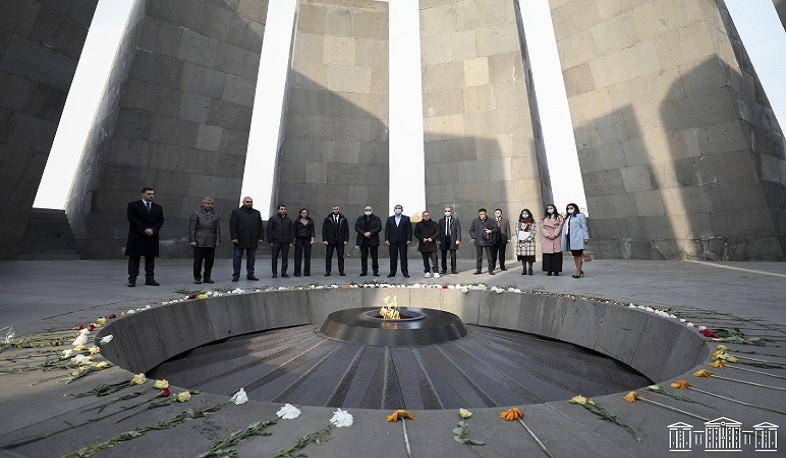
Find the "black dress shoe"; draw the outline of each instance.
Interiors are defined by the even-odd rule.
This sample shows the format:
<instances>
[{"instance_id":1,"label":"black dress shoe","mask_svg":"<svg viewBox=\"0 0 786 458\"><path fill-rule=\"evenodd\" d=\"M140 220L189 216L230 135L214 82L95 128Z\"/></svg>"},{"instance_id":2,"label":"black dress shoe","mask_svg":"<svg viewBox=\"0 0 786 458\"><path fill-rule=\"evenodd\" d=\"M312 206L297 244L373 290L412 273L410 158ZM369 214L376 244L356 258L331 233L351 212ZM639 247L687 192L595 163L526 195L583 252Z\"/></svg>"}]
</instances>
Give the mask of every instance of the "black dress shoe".
<instances>
[{"instance_id":1,"label":"black dress shoe","mask_svg":"<svg viewBox=\"0 0 786 458\"><path fill-rule=\"evenodd\" d=\"M327 272L323 275L327 277L331 276L331 272Z\"/></svg>"},{"instance_id":2,"label":"black dress shoe","mask_svg":"<svg viewBox=\"0 0 786 458\"><path fill-rule=\"evenodd\" d=\"M478 271L474 272L474 275L478 275L482 273L481 272L479 269Z\"/></svg>"},{"instance_id":3,"label":"black dress shoe","mask_svg":"<svg viewBox=\"0 0 786 458\"><path fill-rule=\"evenodd\" d=\"M403 273L403 276L406 278L410 278L410 275L407 273Z\"/></svg>"},{"instance_id":4,"label":"black dress shoe","mask_svg":"<svg viewBox=\"0 0 786 458\"><path fill-rule=\"evenodd\" d=\"M202 281L198 279L195 279L194 284L202 284Z\"/></svg>"},{"instance_id":5,"label":"black dress shoe","mask_svg":"<svg viewBox=\"0 0 786 458\"><path fill-rule=\"evenodd\" d=\"M345 272L340 272L339 275L342 276L346 276Z\"/></svg>"},{"instance_id":6,"label":"black dress shoe","mask_svg":"<svg viewBox=\"0 0 786 458\"><path fill-rule=\"evenodd\" d=\"M310 272L308 273L304 273L303 276L308 277L310 277Z\"/></svg>"},{"instance_id":7,"label":"black dress shoe","mask_svg":"<svg viewBox=\"0 0 786 458\"><path fill-rule=\"evenodd\" d=\"M213 284L216 282L211 279L208 278L204 279L204 283Z\"/></svg>"},{"instance_id":8,"label":"black dress shoe","mask_svg":"<svg viewBox=\"0 0 786 458\"><path fill-rule=\"evenodd\" d=\"M156 282L155 279L147 279L145 283L145 285L154 286L160 286L160 283Z\"/></svg>"},{"instance_id":9,"label":"black dress shoe","mask_svg":"<svg viewBox=\"0 0 786 458\"><path fill-rule=\"evenodd\" d=\"M502 271L506 271L507 269L507 268L503 266L504 267L500 267L501 272Z\"/></svg>"},{"instance_id":10,"label":"black dress shoe","mask_svg":"<svg viewBox=\"0 0 786 458\"><path fill-rule=\"evenodd\" d=\"M378 277L380 276L379 272L374 272L373 275L374 277Z\"/></svg>"},{"instance_id":11,"label":"black dress shoe","mask_svg":"<svg viewBox=\"0 0 786 458\"><path fill-rule=\"evenodd\" d=\"M231 281L234 282L238 282L239 280L239 276L233 276Z\"/></svg>"},{"instance_id":12,"label":"black dress shoe","mask_svg":"<svg viewBox=\"0 0 786 458\"><path fill-rule=\"evenodd\" d=\"M299 277L302 275L298 273L296 273L292 275L295 277ZM284 276L286 275L281 275Z\"/></svg>"},{"instance_id":13,"label":"black dress shoe","mask_svg":"<svg viewBox=\"0 0 786 458\"><path fill-rule=\"evenodd\" d=\"M273 273L272 276L272 278L278 278L278 275L275 273Z\"/></svg>"},{"instance_id":14,"label":"black dress shoe","mask_svg":"<svg viewBox=\"0 0 786 458\"><path fill-rule=\"evenodd\" d=\"M495 275L495 273L496 272L492 271L487 272L490 274L488 275Z\"/></svg>"},{"instance_id":15,"label":"black dress shoe","mask_svg":"<svg viewBox=\"0 0 786 458\"><path fill-rule=\"evenodd\" d=\"M289 278L289 275L285 273L282 273L281 277L284 278Z\"/></svg>"},{"instance_id":16,"label":"black dress shoe","mask_svg":"<svg viewBox=\"0 0 786 458\"><path fill-rule=\"evenodd\" d=\"M546 276L552 276L552 272L547 272Z\"/></svg>"},{"instance_id":17,"label":"black dress shoe","mask_svg":"<svg viewBox=\"0 0 786 458\"><path fill-rule=\"evenodd\" d=\"M450 271L453 273L451 274L457 274L459 273L455 270Z\"/></svg>"},{"instance_id":18,"label":"black dress shoe","mask_svg":"<svg viewBox=\"0 0 786 458\"><path fill-rule=\"evenodd\" d=\"M445 275L448 273L446 272L448 271L444 270L440 272L441 275Z\"/></svg>"},{"instance_id":19,"label":"black dress shoe","mask_svg":"<svg viewBox=\"0 0 786 458\"><path fill-rule=\"evenodd\" d=\"M129 280L127 284L128 287L134 287L136 286L136 282L131 280Z\"/></svg>"},{"instance_id":20,"label":"black dress shoe","mask_svg":"<svg viewBox=\"0 0 786 458\"><path fill-rule=\"evenodd\" d=\"M556 276L560 276L560 273L558 272L554 272L554 274L552 275Z\"/></svg>"},{"instance_id":21,"label":"black dress shoe","mask_svg":"<svg viewBox=\"0 0 786 458\"><path fill-rule=\"evenodd\" d=\"M392 272L388 274L387 277L390 278L395 277L396 274Z\"/></svg>"},{"instance_id":22,"label":"black dress shoe","mask_svg":"<svg viewBox=\"0 0 786 458\"><path fill-rule=\"evenodd\" d=\"M260 279L253 275L248 275L246 280L257 281Z\"/></svg>"},{"instance_id":23,"label":"black dress shoe","mask_svg":"<svg viewBox=\"0 0 786 458\"><path fill-rule=\"evenodd\" d=\"M367 276L367 273L366 272L362 272L358 275L361 277Z\"/></svg>"}]
</instances>

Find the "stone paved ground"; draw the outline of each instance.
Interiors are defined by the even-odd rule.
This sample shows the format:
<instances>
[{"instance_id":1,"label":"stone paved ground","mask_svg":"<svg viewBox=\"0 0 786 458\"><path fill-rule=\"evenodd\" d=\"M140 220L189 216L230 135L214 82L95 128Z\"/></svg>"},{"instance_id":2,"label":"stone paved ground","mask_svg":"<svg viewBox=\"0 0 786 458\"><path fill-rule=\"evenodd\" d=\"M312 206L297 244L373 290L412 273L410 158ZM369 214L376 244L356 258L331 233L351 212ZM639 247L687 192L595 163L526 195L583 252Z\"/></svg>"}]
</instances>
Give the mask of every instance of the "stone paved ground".
<instances>
[{"instance_id":1,"label":"stone paved ground","mask_svg":"<svg viewBox=\"0 0 786 458\"><path fill-rule=\"evenodd\" d=\"M494 276L472 275L473 263L462 261L459 274L435 280L442 283L475 282L615 299L662 307L668 305L699 324L728 328L736 326L750 336L764 336L771 339L767 346L729 345L735 353L786 364L786 299L786 263L720 263L596 260L586 265L586 278L575 280L567 273L560 277L520 276L518 267ZM174 298L176 288L198 288L191 283L189 260L160 260L157 271L162 287L125 287L125 262L114 261L21 261L0 263L0 329L12 325L17 337L72 328L75 324L91 322L97 317ZM2 448L23 437L57 431L71 422L95 418L94 414L80 412L87 406L94 406L113 398L62 398L65 393L92 388L98 383L120 381L131 374L119 368L110 368L70 385L50 381L35 383L62 372L28 372L17 375L0 374L0 456L44 456L61 455L134 428L169 419L183 411L186 405L159 408L116 425L113 418L57 434L49 439L13 449ZM584 410L561 401L526 408L527 422L558 456L590 449L593 455L669 456L663 435L667 424L682 420L695 425L702 422L646 405L634 410L615 395L597 399L615 413L625 412L625 420L645 435L645 442L639 446L618 427L598 420ZM272 417L279 406L251 402L243 406L225 408L209 418L190 421L188 426L155 432L100 453L104 456L159 455L195 456L212 441L258 420ZM332 431L333 440L319 447L311 445L304 451L311 456L370 456L384 444L395 448L389 456L404 456L400 427L380 421L381 411L357 410L353 428ZM410 437L417 456L473 455L471 450L450 441L450 429L456 420L455 411L420 412L416 422L410 423ZM471 434L490 442L480 450L484 456L539 453L522 429L495 420L496 411L480 408L470 422ZM319 429L332 412L325 408L305 408L302 421L271 427L272 436L245 442L237 449L243 456L267 456L291 444L300 435ZM745 427L764 421L786 426L786 416L748 408L692 391L687 394L710 407L682 403L679 407L712 418L726 416L742 421ZM782 391L713 379L696 379L686 375L695 386L742 400L786 410L786 397ZM311 278L277 279L279 285L358 281L356 260L348 261L347 277L325 278L318 259ZM739 366L774 374L780 378L727 369L723 375L783 388L786 370ZM242 281L234 285L244 288L272 283L268 258L257 260L259 282ZM231 266L229 260L217 260L214 277L220 285L229 285ZM227 401L217 396L202 394L187 405L198 410ZM419 259L411 259L411 282L435 282L421 278ZM11 350L0 353L0 359L30 354L30 350ZM667 404L668 398L651 396ZM433 438L447 436L448 443Z\"/></svg>"}]
</instances>

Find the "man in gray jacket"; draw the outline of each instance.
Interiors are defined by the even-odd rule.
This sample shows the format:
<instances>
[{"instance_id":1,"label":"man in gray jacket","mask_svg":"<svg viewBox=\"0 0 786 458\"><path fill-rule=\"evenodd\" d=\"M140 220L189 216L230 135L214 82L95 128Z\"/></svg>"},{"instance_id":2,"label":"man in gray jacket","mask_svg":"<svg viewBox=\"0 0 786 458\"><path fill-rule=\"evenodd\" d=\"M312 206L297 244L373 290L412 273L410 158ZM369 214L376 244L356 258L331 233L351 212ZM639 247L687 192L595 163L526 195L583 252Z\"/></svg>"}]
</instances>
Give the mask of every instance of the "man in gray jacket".
<instances>
[{"instance_id":1,"label":"man in gray jacket","mask_svg":"<svg viewBox=\"0 0 786 458\"><path fill-rule=\"evenodd\" d=\"M204 259L204 283L215 284L211 277L214 262L216 246L220 244L221 239L220 222L220 218L213 209L214 201L213 197L204 197L202 201L200 209L191 214L189 222L189 240L191 245L194 249L194 263L193 268L195 284L202 284L202 264Z\"/></svg>"},{"instance_id":2,"label":"man in gray jacket","mask_svg":"<svg viewBox=\"0 0 786 458\"><path fill-rule=\"evenodd\" d=\"M246 263L247 279L255 281L259 279L254 275L255 256L258 245L263 243L263 224L260 212L253 208L253 199L249 197L244 197L242 206L232 211L230 219L230 235L234 246L233 259L233 272L232 281L236 283L239 279L241 263L244 250L246 254Z\"/></svg>"},{"instance_id":3,"label":"man in gray jacket","mask_svg":"<svg viewBox=\"0 0 786 458\"><path fill-rule=\"evenodd\" d=\"M481 274L482 268L482 261L483 253L485 250L490 275L494 275L494 268L492 254L492 247L499 233L499 227L491 220L487 216L487 212L485 208L478 209L478 218L473 220L469 233L470 237L474 240L474 244L476 249L476 270L475 275Z\"/></svg>"}]
</instances>

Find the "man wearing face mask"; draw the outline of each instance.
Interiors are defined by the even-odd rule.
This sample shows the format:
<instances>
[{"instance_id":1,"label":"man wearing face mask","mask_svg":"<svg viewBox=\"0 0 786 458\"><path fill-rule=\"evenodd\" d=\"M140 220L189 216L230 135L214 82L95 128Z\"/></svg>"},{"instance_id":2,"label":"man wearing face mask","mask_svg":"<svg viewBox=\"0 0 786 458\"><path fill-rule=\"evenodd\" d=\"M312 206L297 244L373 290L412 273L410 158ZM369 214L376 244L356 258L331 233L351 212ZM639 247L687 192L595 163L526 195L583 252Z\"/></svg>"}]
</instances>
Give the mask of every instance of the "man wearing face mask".
<instances>
[{"instance_id":1,"label":"man wearing face mask","mask_svg":"<svg viewBox=\"0 0 786 458\"><path fill-rule=\"evenodd\" d=\"M369 253L371 254L373 274L375 277L379 276L378 253L378 248L380 244L379 234L382 230L381 218L373 214L373 209L370 205L366 205L364 209L364 214L357 218L354 228L357 234L356 241L356 245L360 248L361 258L361 271L360 276L366 276L368 271L368 259Z\"/></svg>"},{"instance_id":2,"label":"man wearing face mask","mask_svg":"<svg viewBox=\"0 0 786 458\"><path fill-rule=\"evenodd\" d=\"M399 204L394 207L394 215L390 216L387 220L385 228L385 243L389 246L390 262L390 272L387 277L394 277L397 270L398 259L399 255L401 259L401 271L404 277L409 278L408 268L407 249L412 239L412 228L409 217L403 214L403 206Z\"/></svg>"},{"instance_id":3,"label":"man wearing face mask","mask_svg":"<svg viewBox=\"0 0 786 458\"><path fill-rule=\"evenodd\" d=\"M282 278L290 277L287 273L288 265L288 250L294 239L293 222L287 215L286 209L286 205L278 205L276 215L271 216L268 222L267 234L269 243L272 248L272 278L277 278L278 258L280 253L282 257L281 268Z\"/></svg>"},{"instance_id":4,"label":"man wearing face mask","mask_svg":"<svg viewBox=\"0 0 786 458\"><path fill-rule=\"evenodd\" d=\"M476 270L475 275L481 274L483 253L485 250L488 264L489 274L494 276L494 266L492 262L492 247L499 232L499 228L487 215L487 211L484 207L478 210L478 218L473 220L469 233L474 242L476 250Z\"/></svg>"},{"instance_id":5,"label":"man wearing face mask","mask_svg":"<svg viewBox=\"0 0 786 458\"><path fill-rule=\"evenodd\" d=\"M444 217L440 219L438 223L439 231L438 241L441 253L441 257L442 265L441 274L446 274L447 270L447 254L450 253L451 263L451 272L457 275L456 256L458 247L461 242L461 226L458 218L453 215L452 207L446 206L444 209Z\"/></svg>"}]
</instances>

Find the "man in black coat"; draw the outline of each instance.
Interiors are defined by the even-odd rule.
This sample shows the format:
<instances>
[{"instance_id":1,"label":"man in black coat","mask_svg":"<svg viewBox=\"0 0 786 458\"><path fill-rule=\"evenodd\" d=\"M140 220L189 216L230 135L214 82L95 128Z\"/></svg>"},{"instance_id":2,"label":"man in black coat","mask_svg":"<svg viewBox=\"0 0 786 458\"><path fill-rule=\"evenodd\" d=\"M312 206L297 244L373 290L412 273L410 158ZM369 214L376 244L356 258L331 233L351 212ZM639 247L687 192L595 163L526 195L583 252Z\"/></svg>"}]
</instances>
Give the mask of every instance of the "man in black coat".
<instances>
[{"instance_id":1,"label":"man in black coat","mask_svg":"<svg viewBox=\"0 0 786 458\"><path fill-rule=\"evenodd\" d=\"M354 228L357 234L356 245L360 247L361 257L361 271L360 276L367 276L368 256L370 251L372 260L373 276L379 276L378 253L378 248L380 244L379 234L382 230L381 218L373 214L373 208L369 205L364 206L364 215L357 218Z\"/></svg>"},{"instance_id":2,"label":"man in black coat","mask_svg":"<svg viewBox=\"0 0 786 458\"><path fill-rule=\"evenodd\" d=\"M255 271L255 256L258 245L263 243L263 224L260 212L253 208L253 199L247 196L243 198L242 206L233 210L229 221L230 235L233 245L233 272L232 281L236 283L239 279L242 258L244 251L246 254L246 263L247 279L255 281L259 279L254 275Z\"/></svg>"},{"instance_id":3,"label":"man in black coat","mask_svg":"<svg viewBox=\"0 0 786 458\"><path fill-rule=\"evenodd\" d=\"M337 253L339 276L345 276L344 265L344 249L349 239L348 221L344 215L340 213L340 208L338 204L333 204L331 213L325 219L322 226L322 233L323 243L326 247L325 270L325 276L330 276L332 267L332 258L334 250Z\"/></svg>"},{"instance_id":4,"label":"man in black coat","mask_svg":"<svg viewBox=\"0 0 786 458\"><path fill-rule=\"evenodd\" d=\"M129 202L127 206L127 218L129 222L129 231L125 253L129 257L128 268L128 282L127 286L132 287L136 286L136 279L139 274L140 257L145 256L145 269L146 285L159 286L154 277L155 257L159 256L159 232L164 222L163 210L161 206L153 202L155 195L154 188L146 187L140 191L141 199Z\"/></svg>"},{"instance_id":5,"label":"man in black coat","mask_svg":"<svg viewBox=\"0 0 786 458\"><path fill-rule=\"evenodd\" d=\"M278 261L279 253L282 257L281 270L283 278L290 277L287 273L288 265L288 254L289 246L294 242L293 222L287 215L286 206L279 204L277 207L277 213L269 218L267 231L269 244L272 248L272 278L277 278Z\"/></svg>"},{"instance_id":6,"label":"man in black coat","mask_svg":"<svg viewBox=\"0 0 786 458\"><path fill-rule=\"evenodd\" d=\"M420 251L422 256L424 267L425 278L432 278L432 271L435 278L439 278L437 259L437 242L439 231L437 223L431 219L430 212L424 211L422 214L422 220L416 224L413 232L414 236L418 241L418 251Z\"/></svg>"},{"instance_id":7,"label":"man in black coat","mask_svg":"<svg viewBox=\"0 0 786 458\"><path fill-rule=\"evenodd\" d=\"M409 278L408 268L407 249L412 239L412 228L409 217L403 214L403 206L399 204L394 207L394 214L387 219L385 229L385 243L389 246L390 262L390 272L387 277L395 277L397 268L397 259L400 255L401 261L401 270L404 277Z\"/></svg>"},{"instance_id":8,"label":"man in black coat","mask_svg":"<svg viewBox=\"0 0 786 458\"><path fill-rule=\"evenodd\" d=\"M482 268L482 259L483 253L485 250L490 275L494 275L494 263L492 252L492 248L500 231L500 229L493 220L487 217L487 212L485 208L481 208L478 212L478 218L473 220L469 233L474 242L476 250L476 270L475 275L481 274Z\"/></svg>"},{"instance_id":9,"label":"man in black coat","mask_svg":"<svg viewBox=\"0 0 786 458\"><path fill-rule=\"evenodd\" d=\"M461 242L462 237L461 232L461 226L458 218L453 215L451 206L444 206L444 217L440 219L438 223L439 227L439 235L438 240L441 253L441 259L442 263L441 274L446 274L447 268L447 255L450 251L451 265L451 270L452 274L457 274L456 252Z\"/></svg>"}]
</instances>

